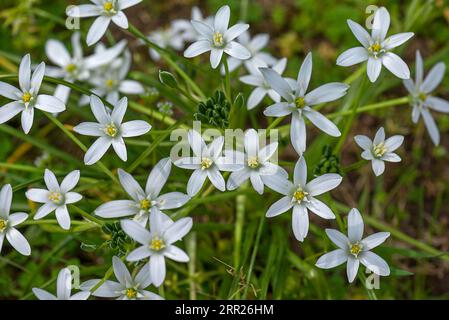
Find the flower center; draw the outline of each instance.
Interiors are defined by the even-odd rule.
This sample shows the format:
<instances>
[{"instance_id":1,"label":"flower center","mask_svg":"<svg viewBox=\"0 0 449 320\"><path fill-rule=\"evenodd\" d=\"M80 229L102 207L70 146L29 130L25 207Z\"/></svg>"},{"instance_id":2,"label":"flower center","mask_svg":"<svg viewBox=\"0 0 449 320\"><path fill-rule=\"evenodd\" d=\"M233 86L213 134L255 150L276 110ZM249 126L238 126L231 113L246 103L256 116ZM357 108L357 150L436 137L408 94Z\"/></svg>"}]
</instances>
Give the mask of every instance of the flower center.
<instances>
[{"instance_id":1,"label":"flower center","mask_svg":"<svg viewBox=\"0 0 449 320\"><path fill-rule=\"evenodd\" d=\"M105 84L107 88L112 88L114 85L114 80L110 79L109 79L105 81Z\"/></svg>"},{"instance_id":2,"label":"flower center","mask_svg":"<svg viewBox=\"0 0 449 320\"><path fill-rule=\"evenodd\" d=\"M351 244L350 247L350 253L356 257L359 255L362 250L363 246L358 242L354 244Z\"/></svg>"},{"instance_id":3,"label":"flower center","mask_svg":"<svg viewBox=\"0 0 449 320\"><path fill-rule=\"evenodd\" d=\"M75 68L77 68L75 64L71 63L67 65L65 69L66 69L67 72L72 73L77 69Z\"/></svg>"},{"instance_id":4,"label":"flower center","mask_svg":"<svg viewBox=\"0 0 449 320\"><path fill-rule=\"evenodd\" d=\"M115 137L116 136L118 131L116 126L114 126L116 125L112 123L108 125L104 128L104 131L107 135L111 137Z\"/></svg>"},{"instance_id":5,"label":"flower center","mask_svg":"<svg viewBox=\"0 0 449 320\"><path fill-rule=\"evenodd\" d=\"M368 50L376 59L380 54L385 52L384 48L383 50L381 44L378 43L380 42L377 42L373 44L368 48Z\"/></svg>"},{"instance_id":6,"label":"flower center","mask_svg":"<svg viewBox=\"0 0 449 320\"><path fill-rule=\"evenodd\" d=\"M32 97L32 96L29 92L25 92L22 97L23 102L27 103L31 101Z\"/></svg>"},{"instance_id":7,"label":"flower center","mask_svg":"<svg viewBox=\"0 0 449 320\"><path fill-rule=\"evenodd\" d=\"M298 203L299 203L305 199L307 197L308 193L303 190L301 189L303 188L299 188L294 192L293 197Z\"/></svg>"},{"instance_id":8,"label":"flower center","mask_svg":"<svg viewBox=\"0 0 449 320\"><path fill-rule=\"evenodd\" d=\"M305 99L303 97L299 97L295 99L295 105L298 109L302 109L306 106Z\"/></svg>"},{"instance_id":9,"label":"flower center","mask_svg":"<svg viewBox=\"0 0 449 320\"><path fill-rule=\"evenodd\" d=\"M418 98L423 102L426 101L427 97L427 95L425 93L421 92L418 94Z\"/></svg>"},{"instance_id":10,"label":"flower center","mask_svg":"<svg viewBox=\"0 0 449 320\"><path fill-rule=\"evenodd\" d=\"M214 45L218 47L222 47L224 43L223 35L222 33L217 31L217 32L214 33L213 37Z\"/></svg>"},{"instance_id":11,"label":"flower center","mask_svg":"<svg viewBox=\"0 0 449 320\"><path fill-rule=\"evenodd\" d=\"M250 157L247 161L248 166L251 168L256 169L260 167L260 163L257 157Z\"/></svg>"},{"instance_id":12,"label":"flower center","mask_svg":"<svg viewBox=\"0 0 449 320\"><path fill-rule=\"evenodd\" d=\"M207 169L211 167L213 163L212 160L206 157L204 158L202 158L201 163L201 169L203 170Z\"/></svg>"},{"instance_id":13,"label":"flower center","mask_svg":"<svg viewBox=\"0 0 449 320\"><path fill-rule=\"evenodd\" d=\"M2 232L6 229L7 225L7 220L1 219L0 217L0 232Z\"/></svg>"},{"instance_id":14,"label":"flower center","mask_svg":"<svg viewBox=\"0 0 449 320\"><path fill-rule=\"evenodd\" d=\"M373 153L375 156L376 157L382 157L387 151L387 149L384 143L385 142L383 142L376 145L374 145L373 148Z\"/></svg>"},{"instance_id":15,"label":"flower center","mask_svg":"<svg viewBox=\"0 0 449 320\"><path fill-rule=\"evenodd\" d=\"M49 196L48 197L49 200L56 204L61 204L62 202L62 198L63 198L61 193L59 192L50 192Z\"/></svg>"},{"instance_id":16,"label":"flower center","mask_svg":"<svg viewBox=\"0 0 449 320\"><path fill-rule=\"evenodd\" d=\"M111 1L107 1L103 4L103 8L105 12L113 14L114 13L116 13L113 2Z\"/></svg>"},{"instance_id":17,"label":"flower center","mask_svg":"<svg viewBox=\"0 0 449 320\"><path fill-rule=\"evenodd\" d=\"M160 238L156 236L151 241L150 246L149 244L150 249L154 250L155 251L159 251L165 247L165 243L164 243L163 239Z\"/></svg>"},{"instance_id":18,"label":"flower center","mask_svg":"<svg viewBox=\"0 0 449 320\"><path fill-rule=\"evenodd\" d=\"M140 208L143 210L147 211L149 208L150 210L151 204L150 200L146 199L144 199L140 201Z\"/></svg>"},{"instance_id":19,"label":"flower center","mask_svg":"<svg viewBox=\"0 0 449 320\"><path fill-rule=\"evenodd\" d=\"M129 288L127 289L126 290L126 296L130 299L136 299L137 295L137 290L136 290L133 288Z\"/></svg>"}]
</instances>

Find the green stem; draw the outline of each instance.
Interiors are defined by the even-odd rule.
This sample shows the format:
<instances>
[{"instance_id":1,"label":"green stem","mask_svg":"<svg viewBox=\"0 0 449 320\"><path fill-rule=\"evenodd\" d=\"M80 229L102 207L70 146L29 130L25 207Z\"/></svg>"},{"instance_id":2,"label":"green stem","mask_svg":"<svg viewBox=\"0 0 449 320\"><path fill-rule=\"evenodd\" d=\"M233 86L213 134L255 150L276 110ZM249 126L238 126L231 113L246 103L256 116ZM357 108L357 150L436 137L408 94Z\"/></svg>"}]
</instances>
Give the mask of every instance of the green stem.
<instances>
[{"instance_id":1,"label":"green stem","mask_svg":"<svg viewBox=\"0 0 449 320\"><path fill-rule=\"evenodd\" d=\"M82 216L88 220L93 222L99 225L99 226L103 226L104 224L105 223L101 220L97 218L86 212L80 208L72 204L71 207L72 207Z\"/></svg>"}]
</instances>

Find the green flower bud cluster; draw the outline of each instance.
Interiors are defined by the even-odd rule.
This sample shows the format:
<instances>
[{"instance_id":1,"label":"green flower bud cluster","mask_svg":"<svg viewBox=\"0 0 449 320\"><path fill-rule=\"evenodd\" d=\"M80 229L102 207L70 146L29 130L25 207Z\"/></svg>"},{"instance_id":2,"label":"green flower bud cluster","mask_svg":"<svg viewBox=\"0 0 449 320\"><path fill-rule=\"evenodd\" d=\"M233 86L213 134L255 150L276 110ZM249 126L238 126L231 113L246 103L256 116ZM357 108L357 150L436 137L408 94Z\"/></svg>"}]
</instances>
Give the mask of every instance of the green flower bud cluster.
<instances>
[{"instance_id":1,"label":"green flower bud cluster","mask_svg":"<svg viewBox=\"0 0 449 320\"><path fill-rule=\"evenodd\" d=\"M230 103L226 100L225 95L222 91L216 91L213 97L208 98L206 102L199 103L198 108L198 112L194 114L195 120L200 121L204 124L208 124L220 128L228 128L229 122Z\"/></svg>"}]
</instances>

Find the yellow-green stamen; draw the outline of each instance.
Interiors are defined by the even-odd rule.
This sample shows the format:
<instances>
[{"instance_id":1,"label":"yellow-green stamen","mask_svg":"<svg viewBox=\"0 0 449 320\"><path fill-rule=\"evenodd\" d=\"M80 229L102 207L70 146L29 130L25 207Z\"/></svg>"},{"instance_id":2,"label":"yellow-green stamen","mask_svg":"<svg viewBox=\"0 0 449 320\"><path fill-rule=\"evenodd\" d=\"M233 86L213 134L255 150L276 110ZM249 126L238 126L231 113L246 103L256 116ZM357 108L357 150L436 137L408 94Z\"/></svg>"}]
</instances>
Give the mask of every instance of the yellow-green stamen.
<instances>
[{"instance_id":1,"label":"yellow-green stamen","mask_svg":"<svg viewBox=\"0 0 449 320\"><path fill-rule=\"evenodd\" d=\"M211 167L213 163L211 159L205 157L201 159L201 169L203 170L207 169Z\"/></svg>"},{"instance_id":2,"label":"yellow-green stamen","mask_svg":"<svg viewBox=\"0 0 449 320\"><path fill-rule=\"evenodd\" d=\"M127 289L126 290L126 296L130 299L135 299L137 296L138 291L133 288L129 288Z\"/></svg>"},{"instance_id":3,"label":"yellow-green stamen","mask_svg":"<svg viewBox=\"0 0 449 320\"><path fill-rule=\"evenodd\" d=\"M0 220L0 232L2 232L6 229L7 225L7 220L1 219Z\"/></svg>"},{"instance_id":4,"label":"yellow-green stamen","mask_svg":"<svg viewBox=\"0 0 449 320\"><path fill-rule=\"evenodd\" d=\"M66 69L67 72L72 73L76 70L76 65L71 63L72 64L68 64L65 69Z\"/></svg>"},{"instance_id":5,"label":"yellow-green stamen","mask_svg":"<svg viewBox=\"0 0 449 320\"><path fill-rule=\"evenodd\" d=\"M109 79L105 81L106 87L111 88L114 86L114 81L111 79Z\"/></svg>"},{"instance_id":6,"label":"yellow-green stamen","mask_svg":"<svg viewBox=\"0 0 449 320\"><path fill-rule=\"evenodd\" d=\"M107 125L104 130L104 131L107 135L111 137L115 137L116 136L118 131L115 125L116 124L110 123L112 124Z\"/></svg>"},{"instance_id":7,"label":"yellow-green stamen","mask_svg":"<svg viewBox=\"0 0 449 320\"><path fill-rule=\"evenodd\" d=\"M368 50L375 58L379 57L377 56L384 51L382 48L381 44L380 44L377 42L373 44L368 48Z\"/></svg>"},{"instance_id":8,"label":"yellow-green stamen","mask_svg":"<svg viewBox=\"0 0 449 320\"><path fill-rule=\"evenodd\" d=\"M162 250L165 246L164 240L156 236L151 241L150 246L149 244L150 249L155 250L153 251L158 251Z\"/></svg>"},{"instance_id":9,"label":"yellow-green stamen","mask_svg":"<svg viewBox=\"0 0 449 320\"><path fill-rule=\"evenodd\" d=\"M259 162L257 157L250 157L247 161L248 166L251 168L256 169L260 166L260 162Z\"/></svg>"},{"instance_id":10,"label":"yellow-green stamen","mask_svg":"<svg viewBox=\"0 0 449 320\"><path fill-rule=\"evenodd\" d=\"M104 10L108 12L112 10L113 9L113 5L112 2L105 2L103 5Z\"/></svg>"},{"instance_id":11,"label":"yellow-green stamen","mask_svg":"<svg viewBox=\"0 0 449 320\"><path fill-rule=\"evenodd\" d=\"M217 32L214 33L213 37L214 45L219 47L223 46L224 43L223 34L217 31Z\"/></svg>"},{"instance_id":12,"label":"yellow-green stamen","mask_svg":"<svg viewBox=\"0 0 449 320\"><path fill-rule=\"evenodd\" d=\"M302 109L306 106L305 99L303 97L299 97L295 99L295 105L298 109Z\"/></svg>"},{"instance_id":13,"label":"yellow-green stamen","mask_svg":"<svg viewBox=\"0 0 449 320\"><path fill-rule=\"evenodd\" d=\"M350 253L356 257L359 255L362 250L363 246L359 243L358 242L354 244L351 244L350 247Z\"/></svg>"},{"instance_id":14,"label":"yellow-green stamen","mask_svg":"<svg viewBox=\"0 0 449 320\"><path fill-rule=\"evenodd\" d=\"M27 103L31 101L32 97L32 96L29 92L25 92L22 97L23 102Z\"/></svg>"},{"instance_id":15,"label":"yellow-green stamen","mask_svg":"<svg viewBox=\"0 0 449 320\"><path fill-rule=\"evenodd\" d=\"M150 209L151 205L151 204L150 200L146 199L144 199L140 201L140 207L142 210L146 210Z\"/></svg>"},{"instance_id":16,"label":"yellow-green stamen","mask_svg":"<svg viewBox=\"0 0 449 320\"><path fill-rule=\"evenodd\" d=\"M424 93L422 92L418 94L419 99L423 102L426 101L427 97L428 96Z\"/></svg>"},{"instance_id":17,"label":"yellow-green stamen","mask_svg":"<svg viewBox=\"0 0 449 320\"><path fill-rule=\"evenodd\" d=\"M294 192L293 197L297 202L301 202L302 201L306 198L308 193L303 190L300 188Z\"/></svg>"},{"instance_id":18,"label":"yellow-green stamen","mask_svg":"<svg viewBox=\"0 0 449 320\"><path fill-rule=\"evenodd\" d=\"M385 142L383 142L376 145L374 145L373 148L373 154L377 157L382 157L387 151L387 149L384 143Z\"/></svg>"},{"instance_id":19,"label":"yellow-green stamen","mask_svg":"<svg viewBox=\"0 0 449 320\"><path fill-rule=\"evenodd\" d=\"M48 197L49 200L56 204L60 204L62 200L62 196L60 192L50 192L49 196Z\"/></svg>"}]
</instances>

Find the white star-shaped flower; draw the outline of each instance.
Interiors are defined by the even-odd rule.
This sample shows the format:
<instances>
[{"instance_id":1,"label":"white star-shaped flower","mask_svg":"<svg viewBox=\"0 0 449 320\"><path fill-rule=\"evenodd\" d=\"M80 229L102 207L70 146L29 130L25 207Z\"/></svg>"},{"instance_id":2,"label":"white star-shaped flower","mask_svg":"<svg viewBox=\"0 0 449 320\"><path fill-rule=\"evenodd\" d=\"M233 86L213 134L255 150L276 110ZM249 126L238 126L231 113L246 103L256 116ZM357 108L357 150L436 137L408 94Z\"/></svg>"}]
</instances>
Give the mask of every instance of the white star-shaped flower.
<instances>
[{"instance_id":1,"label":"white star-shaped flower","mask_svg":"<svg viewBox=\"0 0 449 320\"><path fill-rule=\"evenodd\" d=\"M385 161L390 162L400 162L401 158L394 152L397 149L402 145L404 138L402 135L396 135L389 138L385 140L385 131L383 127L380 127L377 131L373 141L366 136L362 135L358 135L354 137L357 144L364 150L361 155L363 159L371 161L373 171L376 176L383 174L385 167Z\"/></svg>"},{"instance_id":2,"label":"white star-shaped flower","mask_svg":"<svg viewBox=\"0 0 449 320\"><path fill-rule=\"evenodd\" d=\"M71 296L72 286L72 276L70 270L67 268L63 268L59 273L57 279L57 292L56 296L46 291L39 288L33 288L32 290L36 297L40 300L86 300L90 297L90 292L81 291Z\"/></svg>"},{"instance_id":3,"label":"white star-shaped flower","mask_svg":"<svg viewBox=\"0 0 449 320\"><path fill-rule=\"evenodd\" d=\"M201 38L189 46L184 53L184 57L191 58L206 52L210 51L210 62L213 69L217 68L221 61L223 54L224 53L236 59L245 60L251 57L250 51L234 40L245 31L249 28L249 24L237 24L229 28L230 13L230 9L227 5L220 8L214 18L213 27L203 22L192 20L191 22L196 31L201 34Z\"/></svg>"},{"instance_id":4,"label":"white star-shaped flower","mask_svg":"<svg viewBox=\"0 0 449 320\"><path fill-rule=\"evenodd\" d=\"M307 183L307 166L304 157L301 157L296 164L294 170L293 184L286 179L279 179L274 176L270 179L265 179L265 184L272 189L284 195L285 196L273 204L267 211L266 216L270 218L282 214L293 207L292 224L293 232L297 241L303 241L307 235L309 227L308 209L324 219L334 219L335 215L329 207L315 197L336 188L342 182L342 177L337 174L325 174L316 178Z\"/></svg>"},{"instance_id":5,"label":"white star-shaped flower","mask_svg":"<svg viewBox=\"0 0 449 320\"><path fill-rule=\"evenodd\" d=\"M412 122L417 123L421 115L422 115L427 130L434 144L438 145L440 141L440 133L432 116L429 109L440 112L449 113L449 101L436 97L431 94L443 80L446 67L444 62L437 63L424 78L424 70L423 61L420 53L417 49L416 56L416 75L415 82L410 79L404 80L404 85L410 94L411 98L411 103L413 107L412 116Z\"/></svg>"},{"instance_id":6,"label":"white star-shaped flower","mask_svg":"<svg viewBox=\"0 0 449 320\"><path fill-rule=\"evenodd\" d=\"M46 54L49 60L58 67L47 66L46 71L46 75L63 79L68 82L83 81L89 80L93 70L99 67L109 64L122 52L126 45L126 41L122 40L117 44L101 53L93 54L84 58L82 47L80 41L80 32L74 32L71 39L73 54L71 55L65 46L61 41L52 39L48 40L45 46ZM57 85L54 95L66 104L71 90L72 89L63 85Z\"/></svg>"},{"instance_id":7,"label":"white star-shaped flower","mask_svg":"<svg viewBox=\"0 0 449 320\"><path fill-rule=\"evenodd\" d=\"M89 47L99 41L105 33L111 21L119 27L124 29L128 29L128 20L123 11L124 10L141 2L143 0L91 0L92 4L87 4L75 6L69 6L66 11L66 14L70 17L78 18L91 17L97 17L89 29L86 40Z\"/></svg>"},{"instance_id":8,"label":"white star-shaped flower","mask_svg":"<svg viewBox=\"0 0 449 320\"><path fill-rule=\"evenodd\" d=\"M274 90L271 87L265 79L259 68L265 68L269 66L266 63L260 60L256 61L253 61L253 63L248 64L248 69L251 74L240 77L240 81L248 85L256 87L251 93L248 99L247 104L247 109L250 110L254 108L262 102L266 95L267 95L276 103L280 102L281 98L279 94ZM272 69L280 75L284 72L287 64L287 58L281 59L272 66Z\"/></svg>"},{"instance_id":9,"label":"white star-shaped flower","mask_svg":"<svg viewBox=\"0 0 449 320\"><path fill-rule=\"evenodd\" d=\"M217 137L207 146L200 134L194 130L190 130L188 134L188 140L194 155L193 157L185 157L177 160L173 163L179 167L185 169L194 170L188 182L187 189L188 195L192 197L200 191L207 177L215 187L221 191L225 191L226 187L225 181L220 171L234 171L240 169L243 165L234 163L228 163L226 157L221 156L224 140L223 136Z\"/></svg>"},{"instance_id":10,"label":"white star-shaped flower","mask_svg":"<svg viewBox=\"0 0 449 320\"><path fill-rule=\"evenodd\" d=\"M96 215L105 218L118 218L130 216L135 216L134 220L140 222L144 227L147 223L150 212L155 211L178 208L182 206L190 200L189 196L180 192L171 192L161 195L160 192L165 184L170 174L171 168L171 162L168 157L159 161L150 173L146 183L145 192L140 186L136 180L132 176L121 169L118 169L118 175L121 184L132 200L116 200L108 202L98 207L95 211Z\"/></svg>"},{"instance_id":11,"label":"white star-shaped flower","mask_svg":"<svg viewBox=\"0 0 449 320\"><path fill-rule=\"evenodd\" d=\"M45 72L45 62L40 63L31 76L31 66L30 55L28 54L22 58L19 68L18 80L20 89L0 81L0 95L13 101L5 105L0 108L0 124L4 123L12 118L16 115L21 112L21 124L23 130L27 135L32 126L34 117L34 109L36 108L46 112L57 113L64 111L66 107L64 103L54 96L43 94L39 94L40 89Z\"/></svg>"},{"instance_id":12,"label":"white star-shaped flower","mask_svg":"<svg viewBox=\"0 0 449 320\"><path fill-rule=\"evenodd\" d=\"M173 20L171 24L172 28L181 33L183 40L187 42L192 42L200 39L201 35L195 29L190 21L193 20L202 22L209 25L213 27L214 22L214 18L210 16L204 18L199 8L195 6L191 11L191 20L179 19Z\"/></svg>"},{"instance_id":13,"label":"white star-shaped flower","mask_svg":"<svg viewBox=\"0 0 449 320\"><path fill-rule=\"evenodd\" d=\"M123 138L139 136L146 134L151 129L151 125L144 121L140 120L135 120L122 123L127 109L127 97L122 98L114 108L110 114L103 103L97 96L92 95L90 101L91 109L98 122L83 122L72 129L80 134L99 137L86 152L84 159L85 165L92 165L102 158L111 145L112 145L116 153L122 161L127 161L127 152L125 143Z\"/></svg>"},{"instance_id":14,"label":"white star-shaped flower","mask_svg":"<svg viewBox=\"0 0 449 320\"><path fill-rule=\"evenodd\" d=\"M15 228L23 222L28 218L28 214L22 212L10 214L10 210L12 201L12 190L11 185L8 184L3 186L0 192L0 254L2 249L4 240L6 236L6 238L13 248L21 254L27 256L31 255L31 249L29 244L25 237Z\"/></svg>"},{"instance_id":15,"label":"white star-shaped flower","mask_svg":"<svg viewBox=\"0 0 449 320\"><path fill-rule=\"evenodd\" d=\"M45 203L37 211L33 219L37 220L42 218L54 211L59 225L64 229L69 230L71 222L69 213L67 208L67 204L75 203L81 200L82 196L78 193L70 191L75 188L79 180L80 176L79 170L75 170L71 172L65 177L60 186L53 172L46 168L44 175L44 179L47 189L30 189L26 192L26 196L29 200L40 203Z\"/></svg>"},{"instance_id":16,"label":"white star-shaped flower","mask_svg":"<svg viewBox=\"0 0 449 320\"><path fill-rule=\"evenodd\" d=\"M364 225L363 220L358 210L354 208L349 212L348 219L348 237L339 231L332 229L325 229L326 233L333 243L338 246L338 249L325 254L318 259L316 266L323 269L328 269L333 268L347 262L347 274L348 280L351 284L357 275L360 263L379 276L387 276L391 273L388 264L378 255L370 251L384 242L391 234L387 232L383 232L375 233L363 239Z\"/></svg>"},{"instance_id":17,"label":"white star-shaped flower","mask_svg":"<svg viewBox=\"0 0 449 320\"><path fill-rule=\"evenodd\" d=\"M267 179L271 179L274 175L279 176L272 178L275 179L288 179L288 173L281 167L269 161L270 159L276 151L278 146L277 142L272 143L260 149L259 140L259 136L256 130L250 129L245 133L244 144L244 153L237 151L225 150L225 155L228 162L230 161L242 164L242 168L236 171L232 172L228 180L227 185L227 190L235 190L246 181L250 179L252 186L259 194L263 194L264 190L264 181Z\"/></svg>"},{"instance_id":18,"label":"white star-shaped flower","mask_svg":"<svg viewBox=\"0 0 449 320\"><path fill-rule=\"evenodd\" d=\"M151 285L151 277L148 266L146 265L133 277L125 265L120 258L113 256L113 268L115 276L118 282L115 281L107 280L96 289L92 294L93 296L105 298L116 298L116 300L163 300L162 297L145 289ZM80 285L80 289L84 291L89 291L97 285L102 279L93 279L85 282Z\"/></svg>"},{"instance_id":19,"label":"white star-shaped flower","mask_svg":"<svg viewBox=\"0 0 449 320\"><path fill-rule=\"evenodd\" d=\"M152 281L157 288L163 283L166 273L165 258L184 263L189 261L188 255L181 249L172 244L182 239L192 228L192 218L182 218L175 222L162 212L158 211L154 211L150 213L150 232L137 222L132 220L121 220L121 226L123 231L140 244L142 245L127 255L127 261L139 261L149 257L148 265L143 267L148 267L150 271Z\"/></svg>"},{"instance_id":20,"label":"white star-shaped flower","mask_svg":"<svg viewBox=\"0 0 449 320\"><path fill-rule=\"evenodd\" d=\"M344 96L347 92L349 86L343 83L329 83L321 86L306 94L308 88L312 72L312 55L310 52L305 59L299 71L297 80L294 86L281 76L274 70L266 68L260 68L267 82L285 101L273 104L264 111L264 115L272 117L283 117L292 114L290 133L291 143L300 156L306 149L306 128L304 118L308 118L317 128L336 138L342 134L334 123L329 120L319 112L310 108L312 106L336 100Z\"/></svg>"},{"instance_id":21,"label":"white star-shaped flower","mask_svg":"<svg viewBox=\"0 0 449 320\"><path fill-rule=\"evenodd\" d=\"M337 65L342 66L351 66L362 62L367 61L367 74L371 82L375 82L379 76L381 71L382 65L399 78L404 79L410 78L410 71L406 63L397 55L389 51L401 45L413 37L414 33L410 32L396 34L386 38L390 24L390 15L386 8L382 7L375 12L371 35L359 24L351 20L347 20L349 27L356 38L362 45L362 47L355 47L347 50L340 55L337 59Z\"/></svg>"}]
</instances>

